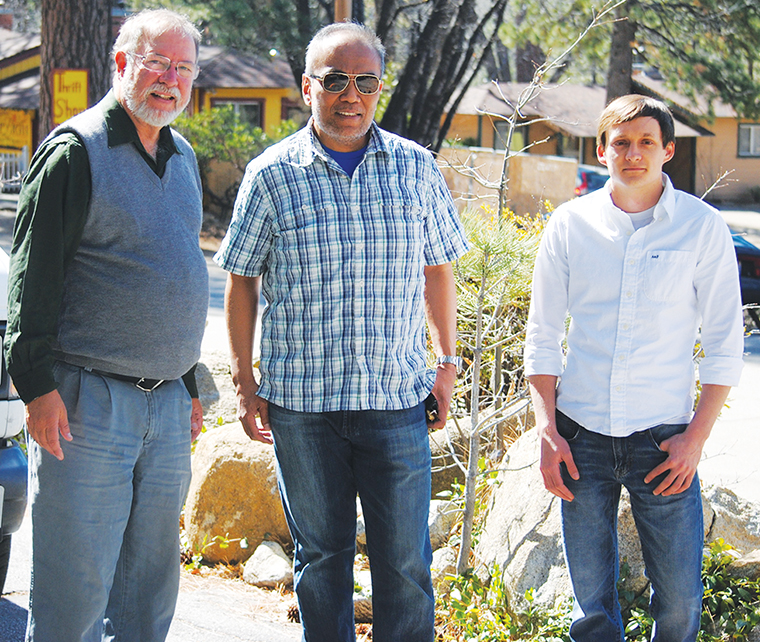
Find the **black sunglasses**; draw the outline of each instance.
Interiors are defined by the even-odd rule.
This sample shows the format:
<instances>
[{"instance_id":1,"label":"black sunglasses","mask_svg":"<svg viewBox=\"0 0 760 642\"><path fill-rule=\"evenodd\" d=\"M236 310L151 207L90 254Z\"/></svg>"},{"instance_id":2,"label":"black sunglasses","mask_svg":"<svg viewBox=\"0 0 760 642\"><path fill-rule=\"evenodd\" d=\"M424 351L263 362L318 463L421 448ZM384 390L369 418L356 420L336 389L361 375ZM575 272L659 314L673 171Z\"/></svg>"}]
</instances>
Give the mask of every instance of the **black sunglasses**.
<instances>
[{"instance_id":1,"label":"black sunglasses","mask_svg":"<svg viewBox=\"0 0 760 642\"><path fill-rule=\"evenodd\" d=\"M372 74L349 74L341 72L330 72L321 77L312 75L307 76L313 79L319 80L326 92L333 93L342 93L347 87L352 79L358 92L364 95L373 95L379 91L381 82L379 78Z\"/></svg>"}]
</instances>

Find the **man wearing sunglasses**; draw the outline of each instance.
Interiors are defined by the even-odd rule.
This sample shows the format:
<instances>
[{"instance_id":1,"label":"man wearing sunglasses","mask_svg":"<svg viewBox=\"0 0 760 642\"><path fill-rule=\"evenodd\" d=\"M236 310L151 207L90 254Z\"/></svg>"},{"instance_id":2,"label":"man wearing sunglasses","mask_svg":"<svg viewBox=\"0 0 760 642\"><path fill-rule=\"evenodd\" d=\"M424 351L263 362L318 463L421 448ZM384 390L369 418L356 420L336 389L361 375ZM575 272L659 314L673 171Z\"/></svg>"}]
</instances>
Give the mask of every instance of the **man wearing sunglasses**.
<instances>
[{"instance_id":1,"label":"man wearing sunglasses","mask_svg":"<svg viewBox=\"0 0 760 642\"><path fill-rule=\"evenodd\" d=\"M434 603L430 575L431 552L427 522L431 489L430 455L424 402L431 390L440 410L431 427L444 425L457 372L454 283L451 262L466 251L467 244L449 192L431 154L414 143L378 129L373 120L382 84L384 48L374 33L359 24L341 23L327 26L315 35L307 50L301 93L313 116L305 128L252 161L241 186L230 228L216 259L228 272L226 309L232 364L242 424L250 438L274 444L282 499L295 547L295 587L306 638L311 642L346 642L355 640L352 569L355 550L357 492L362 503L373 584L373 639L377 642L432 642ZM260 290L268 302L263 318L259 383L253 378L252 353ZM426 367L426 316L438 364L434 371Z\"/></svg>"},{"instance_id":2,"label":"man wearing sunglasses","mask_svg":"<svg viewBox=\"0 0 760 642\"><path fill-rule=\"evenodd\" d=\"M189 102L201 34L187 19L167 10L141 12L125 22L115 43L113 88L100 103L53 130L37 151L21 191L11 259L8 331L6 341L8 367L27 409L33 549L28 642L52 642L110 639L153 642L165 639L175 607L179 578L178 524L190 477L190 448L203 423L194 376L208 304L208 275L198 239L202 216L201 185L194 153L188 143L168 126Z\"/></svg>"}]
</instances>

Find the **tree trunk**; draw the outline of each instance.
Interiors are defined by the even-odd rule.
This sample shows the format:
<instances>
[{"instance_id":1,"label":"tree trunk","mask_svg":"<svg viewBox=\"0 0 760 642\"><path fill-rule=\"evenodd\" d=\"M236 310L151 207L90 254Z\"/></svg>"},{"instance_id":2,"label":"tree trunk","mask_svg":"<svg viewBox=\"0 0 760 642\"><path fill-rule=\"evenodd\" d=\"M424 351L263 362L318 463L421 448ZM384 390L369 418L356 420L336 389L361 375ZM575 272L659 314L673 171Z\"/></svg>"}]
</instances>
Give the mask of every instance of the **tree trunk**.
<instances>
[{"instance_id":1,"label":"tree trunk","mask_svg":"<svg viewBox=\"0 0 760 642\"><path fill-rule=\"evenodd\" d=\"M517 47L515 51L516 57L516 77L518 83L528 83L532 81L537 68L546 62L546 56L540 47L531 43L526 43L525 47Z\"/></svg>"},{"instance_id":2,"label":"tree trunk","mask_svg":"<svg viewBox=\"0 0 760 642\"><path fill-rule=\"evenodd\" d=\"M633 44L635 39L636 25L630 18L627 5L621 5L616 12L618 21L614 23L611 43L607 81L607 93L606 100L607 104L616 98L631 93L633 62Z\"/></svg>"},{"instance_id":3,"label":"tree trunk","mask_svg":"<svg viewBox=\"0 0 760 642\"><path fill-rule=\"evenodd\" d=\"M111 25L111 0L41 0L41 51L39 137L42 141L52 128L53 116L52 93L52 69L87 69L89 73L88 105L93 105L107 92L111 84L110 74L109 53L112 44Z\"/></svg>"}]
</instances>

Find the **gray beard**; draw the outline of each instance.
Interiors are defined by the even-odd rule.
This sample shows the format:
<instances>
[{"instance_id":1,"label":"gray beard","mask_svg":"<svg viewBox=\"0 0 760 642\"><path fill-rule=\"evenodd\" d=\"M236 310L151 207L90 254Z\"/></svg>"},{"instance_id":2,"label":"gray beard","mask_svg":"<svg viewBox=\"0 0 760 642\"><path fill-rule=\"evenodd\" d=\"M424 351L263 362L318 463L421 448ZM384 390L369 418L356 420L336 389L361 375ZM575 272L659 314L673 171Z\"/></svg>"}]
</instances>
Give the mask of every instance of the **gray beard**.
<instances>
[{"instance_id":1,"label":"gray beard","mask_svg":"<svg viewBox=\"0 0 760 642\"><path fill-rule=\"evenodd\" d=\"M126 105L133 117L151 126L162 128L171 124L184 109L189 101L189 97L184 103L177 102L176 108L169 112L162 110L149 107L147 100L147 95L156 87L162 87L160 83L156 83L149 88L143 96L136 96L135 85L131 78L125 79L123 85L123 94Z\"/></svg>"}]
</instances>

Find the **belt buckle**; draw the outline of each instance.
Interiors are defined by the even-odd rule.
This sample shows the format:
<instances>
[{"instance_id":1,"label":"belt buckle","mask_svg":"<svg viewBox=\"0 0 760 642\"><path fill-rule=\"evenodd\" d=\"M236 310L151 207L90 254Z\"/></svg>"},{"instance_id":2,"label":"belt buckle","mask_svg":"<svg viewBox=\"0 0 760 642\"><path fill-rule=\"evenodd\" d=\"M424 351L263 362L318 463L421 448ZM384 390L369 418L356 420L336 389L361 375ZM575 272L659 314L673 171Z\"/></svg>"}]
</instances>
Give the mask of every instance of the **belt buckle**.
<instances>
[{"instance_id":1,"label":"belt buckle","mask_svg":"<svg viewBox=\"0 0 760 642\"><path fill-rule=\"evenodd\" d=\"M146 380L145 378L142 378L134 384L139 390L146 392L151 392L161 385L166 380L159 380L154 384L150 387L143 385Z\"/></svg>"}]
</instances>

